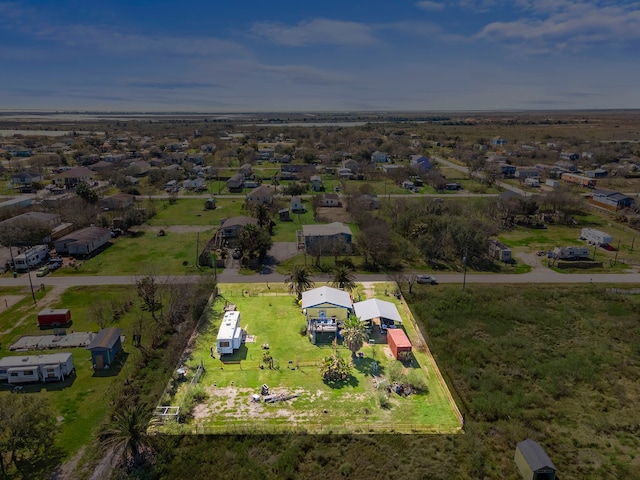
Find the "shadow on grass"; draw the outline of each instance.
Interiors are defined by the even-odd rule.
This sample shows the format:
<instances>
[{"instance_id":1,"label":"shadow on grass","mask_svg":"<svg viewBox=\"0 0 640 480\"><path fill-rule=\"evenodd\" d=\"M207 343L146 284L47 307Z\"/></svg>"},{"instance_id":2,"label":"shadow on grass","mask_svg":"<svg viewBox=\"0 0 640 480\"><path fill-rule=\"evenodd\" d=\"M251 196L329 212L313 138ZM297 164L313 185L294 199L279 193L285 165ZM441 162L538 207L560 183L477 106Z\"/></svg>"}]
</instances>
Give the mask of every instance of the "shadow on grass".
<instances>
[{"instance_id":1,"label":"shadow on grass","mask_svg":"<svg viewBox=\"0 0 640 480\"><path fill-rule=\"evenodd\" d=\"M223 364L226 363L237 363L247 359L248 348L245 344L241 344L241 346L231 354L224 354L219 356L220 360Z\"/></svg>"},{"instance_id":2,"label":"shadow on grass","mask_svg":"<svg viewBox=\"0 0 640 480\"><path fill-rule=\"evenodd\" d=\"M361 373L365 376L384 375L384 367L378 362L372 358L367 357L363 358L357 357L353 361L353 365L356 370ZM374 362L376 366L374 368Z\"/></svg>"},{"instance_id":3,"label":"shadow on grass","mask_svg":"<svg viewBox=\"0 0 640 480\"><path fill-rule=\"evenodd\" d=\"M76 377L75 373L60 381L44 383L41 382L17 385L3 384L0 391L7 391L18 394L25 394L38 393L44 390L48 392L62 391L67 388L72 387L75 381Z\"/></svg>"},{"instance_id":4,"label":"shadow on grass","mask_svg":"<svg viewBox=\"0 0 640 480\"><path fill-rule=\"evenodd\" d=\"M351 375L349 378L341 381L332 382L328 381L323 381L327 386L333 389L340 389L344 388L348 386L355 387L359 385L359 381L355 376Z\"/></svg>"},{"instance_id":5,"label":"shadow on grass","mask_svg":"<svg viewBox=\"0 0 640 480\"><path fill-rule=\"evenodd\" d=\"M127 352L121 351L118 355L115 361L110 365L108 369L94 370L93 377L110 377L117 376L120 372L124 365L129 355Z\"/></svg>"}]
</instances>

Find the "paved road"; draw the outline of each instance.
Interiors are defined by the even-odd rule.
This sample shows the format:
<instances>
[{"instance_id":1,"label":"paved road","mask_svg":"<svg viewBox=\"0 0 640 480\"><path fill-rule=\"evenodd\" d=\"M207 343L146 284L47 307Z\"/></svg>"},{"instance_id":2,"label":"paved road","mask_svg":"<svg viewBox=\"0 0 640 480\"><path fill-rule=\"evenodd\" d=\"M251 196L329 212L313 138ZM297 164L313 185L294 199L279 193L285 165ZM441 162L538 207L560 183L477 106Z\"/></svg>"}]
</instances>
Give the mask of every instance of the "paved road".
<instances>
[{"instance_id":1,"label":"paved road","mask_svg":"<svg viewBox=\"0 0 640 480\"><path fill-rule=\"evenodd\" d=\"M541 269L524 274L466 274L466 284L566 284L587 283L610 284L640 284L640 273L624 274L562 274L551 270ZM39 278L32 275L32 281L35 289L42 284L46 286L56 286L66 288L74 286L116 285L127 285L134 284L137 278L133 276L50 276ZM218 276L219 283L263 283L270 282L275 284L284 282L286 276L276 273L249 275L242 275L233 270L226 270ZM29 275L23 274L15 278L7 276L0 277L0 286L29 286ZM438 283L447 284L462 284L465 279L462 273L437 274ZM169 283L195 283L199 276L161 276L158 281ZM392 280L387 274L362 274L357 276L357 281L364 282L387 281ZM313 277L315 281L320 282L329 281L330 275Z\"/></svg>"}]
</instances>

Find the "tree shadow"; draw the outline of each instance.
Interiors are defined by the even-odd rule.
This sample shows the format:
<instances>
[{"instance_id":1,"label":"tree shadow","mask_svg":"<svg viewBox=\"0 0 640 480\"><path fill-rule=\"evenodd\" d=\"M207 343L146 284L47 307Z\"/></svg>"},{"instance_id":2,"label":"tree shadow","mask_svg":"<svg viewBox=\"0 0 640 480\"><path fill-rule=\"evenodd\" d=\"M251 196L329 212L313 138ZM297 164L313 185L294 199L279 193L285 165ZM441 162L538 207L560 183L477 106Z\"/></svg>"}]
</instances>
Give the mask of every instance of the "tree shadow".
<instances>
[{"instance_id":1,"label":"tree shadow","mask_svg":"<svg viewBox=\"0 0 640 480\"><path fill-rule=\"evenodd\" d=\"M28 479L45 478L51 478L52 469L57 468L60 464L60 459L65 457L65 451L58 445L52 444L33 454L27 458L18 462L20 472L22 473L22 478Z\"/></svg>"},{"instance_id":2,"label":"tree shadow","mask_svg":"<svg viewBox=\"0 0 640 480\"><path fill-rule=\"evenodd\" d=\"M356 357L353 362L354 368L365 376L372 376L384 375L384 367L378 362L374 359L369 357ZM375 362L376 367L373 366Z\"/></svg>"},{"instance_id":3,"label":"tree shadow","mask_svg":"<svg viewBox=\"0 0 640 480\"><path fill-rule=\"evenodd\" d=\"M351 375L350 377L344 380L338 381L323 381L327 386L335 390L344 388L348 386L355 387L359 385L359 381L356 376Z\"/></svg>"}]
</instances>

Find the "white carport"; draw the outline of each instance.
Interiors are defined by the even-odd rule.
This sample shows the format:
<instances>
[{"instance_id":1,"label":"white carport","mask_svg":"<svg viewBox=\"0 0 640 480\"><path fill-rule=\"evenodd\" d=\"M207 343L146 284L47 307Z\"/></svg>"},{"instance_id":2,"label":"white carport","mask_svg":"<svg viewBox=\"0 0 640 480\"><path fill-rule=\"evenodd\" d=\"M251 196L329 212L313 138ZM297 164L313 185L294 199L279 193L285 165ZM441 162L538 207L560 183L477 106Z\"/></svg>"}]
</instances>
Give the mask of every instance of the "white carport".
<instances>
[{"instance_id":1,"label":"white carport","mask_svg":"<svg viewBox=\"0 0 640 480\"><path fill-rule=\"evenodd\" d=\"M402 323L402 319L396 307L393 303L377 299L369 299L354 304L355 315L363 321L370 321L376 318L380 319L381 325L385 321L390 321L396 323Z\"/></svg>"}]
</instances>

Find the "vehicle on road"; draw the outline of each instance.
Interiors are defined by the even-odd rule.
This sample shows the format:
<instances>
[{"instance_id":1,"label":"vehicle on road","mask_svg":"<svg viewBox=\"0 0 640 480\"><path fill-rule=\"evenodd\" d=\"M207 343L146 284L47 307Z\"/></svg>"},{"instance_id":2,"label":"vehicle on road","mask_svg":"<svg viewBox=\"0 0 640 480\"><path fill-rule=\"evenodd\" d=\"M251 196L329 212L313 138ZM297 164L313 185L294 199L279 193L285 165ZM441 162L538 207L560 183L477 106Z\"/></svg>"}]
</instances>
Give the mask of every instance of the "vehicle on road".
<instances>
[{"instance_id":1,"label":"vehicle on road","mask_svg":"<svg viewBox=\"0 0 640 480\"><path fill-rule=\"evenodd\" d=\"M43 277L47 275L50 271L49 267L45 265L37 270L36 272L36 276L39 277Z\"/></svg>"},{"instance_id":2,"label":"vehicle on road","mask_svg":"<svg viewBox=\"0 0 640 480\"><path fill-rule=\"evenodd\" d=\"M434 277L430 275L422 274L421 274L416 276L416 282L419 284L428 284L435 285L438 283L435 277Z\"/></svg>"},{"instance_id":3,"label":"vehicle on road","mask_svg":"<svg viewBox=\"0 0 640 480\"><path fill-rule=\"evenodd\" d=\"M232 258L234 259L238 259L242 258L242 252L240 249L236 248L235 248L232 253Z\"/></svg>"},{"instance_id":4,"label":"vehicle on road","mask_svg":"<svg viewBox=\"0 0 640 480\"><path fill-rule=\"evenodd\" d=\"M56 262L50 262L46 264L45 267L48 267L49 271L52 272L58 269L60 265Z\"/></svg>"}]
</instances>

